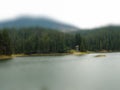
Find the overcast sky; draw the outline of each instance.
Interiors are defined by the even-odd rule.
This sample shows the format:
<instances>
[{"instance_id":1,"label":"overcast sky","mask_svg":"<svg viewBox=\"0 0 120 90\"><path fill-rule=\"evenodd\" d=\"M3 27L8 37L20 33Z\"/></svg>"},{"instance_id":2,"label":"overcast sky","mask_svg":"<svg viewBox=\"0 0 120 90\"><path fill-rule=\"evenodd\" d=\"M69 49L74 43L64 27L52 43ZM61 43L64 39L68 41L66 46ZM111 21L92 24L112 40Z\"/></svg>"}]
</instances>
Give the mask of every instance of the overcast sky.
<instances>
[{"instance_id":1,"label":"overcast sky","mask_svg":"<svg viewBox=\"0 0 120 90\"><path fill-rule=\"evenodd\" d=\"M75 25L81 28L92 28L101 26L111 24L120 24L120 0L1 0L0 3L0 21L3 20L14 18L18 16L24 15L41 16L48 16L60 21Z\"/></svg>"}]
</instances>

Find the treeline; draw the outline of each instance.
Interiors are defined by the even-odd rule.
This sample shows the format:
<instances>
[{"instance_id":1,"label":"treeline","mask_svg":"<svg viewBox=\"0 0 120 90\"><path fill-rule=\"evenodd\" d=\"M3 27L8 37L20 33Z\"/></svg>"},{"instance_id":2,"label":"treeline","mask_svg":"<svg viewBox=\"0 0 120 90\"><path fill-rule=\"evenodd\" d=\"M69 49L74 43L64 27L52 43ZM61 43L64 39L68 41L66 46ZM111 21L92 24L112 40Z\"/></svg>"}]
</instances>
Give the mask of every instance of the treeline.
<instances>
[{"instance_id":1,"label":"treeline","mask_svg":"<svg viewBox=\"0 0 120 90\"><path fill-rule=\"evenodd\" d=\"M18 54L22 53L26 54L43 53L65 53L69 51L70 49L74 48L74 39L73 35L66 33L60 32L56 30L53 30L41 28L26 28L16 29L12 28L14 29L10 29L0 30L3 31L7 31L9 34L9 36L11 44L11 49L13 54ZM6 42L5 40L4 42Z\"/></svg>"},{"instance_id":2,"label":"treeline","mask_svg":"<svg viewBox=\"0 0 120 90\"><path fill-rule=\"evenodd\" d=\"M82 30L75 33L80 33L83 38L84 42L83 40L84 43L83 48L80 49L83 49L85 51L100 51L104 50L109 51L120 51L120 26L106 26L108 27L96 28L97 29L86 30L82 31Z\"/></svg>"},{"instance_id":3,"label":"treeline","mask_svg":"<svg viewBox=\"0 0 120 90\"><path fill-rule=\"evenodd\" d=\"M11 55L12 53L11 43L11 39L10 39L8 31L4 30L0 31L0 55Z\"/></svg>"},{"instance_id":4,"label":"treeline","mask_svg":"<svg viewBox=\"0 0 120 90\"><path fill-rule=\"evenodd\" d=\"M16 28L8 29L4 29L0 30L0 55L20 54L22 53L27 54L46 53L64 53L68 52L73 49L75 50L78 49L80 51L99 51L103 50L112 51L120 51L120 27L116 27L110 26L111 27L106 27L90 30L82 30L75 32L61 32L57 30L52 30L43 28L35 27L28 28L14 29ZM77 45L77 48L76 47Z\"/></svg>"}]
</instances>

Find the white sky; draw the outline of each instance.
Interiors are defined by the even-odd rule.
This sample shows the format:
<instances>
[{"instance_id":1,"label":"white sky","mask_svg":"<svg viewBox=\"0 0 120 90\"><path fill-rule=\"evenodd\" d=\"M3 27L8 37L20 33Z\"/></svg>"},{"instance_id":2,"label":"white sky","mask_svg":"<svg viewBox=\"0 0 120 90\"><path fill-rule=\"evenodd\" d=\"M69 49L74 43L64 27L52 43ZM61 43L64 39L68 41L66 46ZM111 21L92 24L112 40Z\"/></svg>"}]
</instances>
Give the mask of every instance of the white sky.
<instances>
[{"instance_id":1,"label":"white sky","mask_svg":"<svg viewBox=\"0 0 120 90\"><path fill-rule=\"evenodd\" d=\"M81 28L92 28L105 25L112 24L120 24L120 0L0 0L0 21L3 20L17 17L18 16L23 15L44 16L49 16L63 22L68 22L66 23L72 24Z\"/></svg>"}]
</instances>

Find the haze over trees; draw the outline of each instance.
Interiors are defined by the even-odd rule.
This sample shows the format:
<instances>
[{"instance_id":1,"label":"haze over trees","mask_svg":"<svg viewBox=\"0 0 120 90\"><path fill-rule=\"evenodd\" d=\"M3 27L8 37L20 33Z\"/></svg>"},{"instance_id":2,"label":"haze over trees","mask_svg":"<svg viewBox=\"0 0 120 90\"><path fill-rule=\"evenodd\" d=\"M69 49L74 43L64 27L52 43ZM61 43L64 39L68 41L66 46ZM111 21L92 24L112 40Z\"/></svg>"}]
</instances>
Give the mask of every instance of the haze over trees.
<instances>
[{"instance_id":1,"label":"haze over trees","mask_svg":"<svg viewBox=\"0 0 120 90\"><path fill-rule=\"evenodd\" d=\"M17 29L13 28L9 29L1 29L0 32L0 55L20 54L22 53L26 54L41 53L64 53L68 52L73 49L75 49L76 45L79 45L79 51L99 51L103 50L112 51L120 51L120 27L118 26L108 26L110 27L105 27L99 28L92 30L83 30L72 32L62 32L55 30L42 28L38 27L34 27Z\"/></svg>"},{"instance_id":2,"label":"haze over trees","mask_svg":"<svg viewBox=\"0 0 120 90\"><path fill-rule=\"evenodd\" d=\"M76 46L78 46L78 51L94 51L96 52L104 50L109 51L120 51L120 26L109 26L92 29L84 30L78 30L78 28L70 25L58 22L55 21L55 20L43 18L35 18L37 19L31 18L21 18L11 21L4 22L0 22L0 55L22 54L30 54L53 53L66 53L70 51L71 50L76 50Z\"/></svg>"}]
</instances>

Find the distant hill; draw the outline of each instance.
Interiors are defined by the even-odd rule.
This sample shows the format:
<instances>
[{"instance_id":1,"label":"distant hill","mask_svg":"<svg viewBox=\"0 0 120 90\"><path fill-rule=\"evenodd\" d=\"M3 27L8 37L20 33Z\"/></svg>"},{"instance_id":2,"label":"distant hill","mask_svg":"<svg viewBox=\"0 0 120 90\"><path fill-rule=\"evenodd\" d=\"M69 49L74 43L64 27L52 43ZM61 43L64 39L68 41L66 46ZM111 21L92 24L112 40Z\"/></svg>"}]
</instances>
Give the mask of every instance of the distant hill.
<instances>
[{"instance_id":1,"label":"distant hill","mask_svg":"<svg viewBox=\"0 0 120 90\"><path fill-rule=\"evenodd\" d=\"M68 24L57 21L49 18L43 17L38 18L25 16L23 17L24 16L11 20L0 22L0 28L14 28L12 27L16 28L31 27L40 27L53 29L65 31L75 31L79 29L79 28L76 27Z\"/></svg>"}]
</instances>

